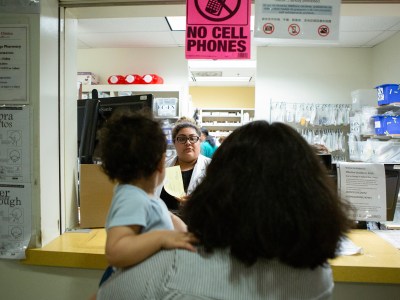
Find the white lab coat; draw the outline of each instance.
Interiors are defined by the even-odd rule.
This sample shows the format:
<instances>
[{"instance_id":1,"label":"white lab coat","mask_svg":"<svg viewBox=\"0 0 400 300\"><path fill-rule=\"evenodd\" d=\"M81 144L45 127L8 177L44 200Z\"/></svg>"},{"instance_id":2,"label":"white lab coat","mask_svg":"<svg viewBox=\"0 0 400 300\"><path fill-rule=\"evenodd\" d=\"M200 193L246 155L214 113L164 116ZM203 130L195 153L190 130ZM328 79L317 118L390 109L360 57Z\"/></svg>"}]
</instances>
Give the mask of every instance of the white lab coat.
<instances>
[{"instance_id":1,"label":"white lab coat","mask_svg":"<svg viewBox=\"0 0 400 300\"><path fill-rule=\"evenodd\" d=\"M197 161L193 170L193 172L188 186L187 193L188 195L191 194L196 187L201 181L205 175L206 169L208 165L211 161L211 159L203 155L199 154ZM172 157L166 161L166 167L171 167L175 165L177 160L177 156ZM159 185L156 190L156 194L159 198L164 184Z\"/></svg>"}]
</instances>

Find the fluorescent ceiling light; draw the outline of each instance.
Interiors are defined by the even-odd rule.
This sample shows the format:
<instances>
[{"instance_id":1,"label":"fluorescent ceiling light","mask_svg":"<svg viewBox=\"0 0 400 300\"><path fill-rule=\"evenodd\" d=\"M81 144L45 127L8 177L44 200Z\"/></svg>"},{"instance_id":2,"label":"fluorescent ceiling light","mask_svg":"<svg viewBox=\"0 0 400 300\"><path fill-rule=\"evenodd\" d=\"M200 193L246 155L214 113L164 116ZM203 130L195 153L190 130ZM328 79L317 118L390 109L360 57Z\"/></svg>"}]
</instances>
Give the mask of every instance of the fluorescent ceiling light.
<instances>
[{"instance_id":1,"label":"fluorescent ceiling light","mask_svg":"<svg viewBox=\"0 0 400 300\"><path fill-rule=\"evenodd\" d=\"M186 16L167 16L165 17L172 31L185 31L186 29ZM251 22L250 26L250 30L253 31L254 29L254 16L251 16L250 20Z\"/></svg>"},{"instance_id":2,"label":"fluorescent ceiling light","mask_svg":"<svg viewBox=\"0 0 400 300\"><path fill-rule=\"evenodd\" d=\"M200 82L225 82L229 81L232 82L232 81L239 82L249 82L251 79L251 77L195 77L195 81Z\"/></svg>"},{"instance_id":3,"label":"fluorescent ceiling light","mask_svg":"<svg viewBox=\"0 0 400 300\"><path fill-rule=\"evenodd\" d=\"M172 31L185 31L186 29L186 17L184 16L168 16L166 17L165 17Z\"/></svg>"}]
</instances>

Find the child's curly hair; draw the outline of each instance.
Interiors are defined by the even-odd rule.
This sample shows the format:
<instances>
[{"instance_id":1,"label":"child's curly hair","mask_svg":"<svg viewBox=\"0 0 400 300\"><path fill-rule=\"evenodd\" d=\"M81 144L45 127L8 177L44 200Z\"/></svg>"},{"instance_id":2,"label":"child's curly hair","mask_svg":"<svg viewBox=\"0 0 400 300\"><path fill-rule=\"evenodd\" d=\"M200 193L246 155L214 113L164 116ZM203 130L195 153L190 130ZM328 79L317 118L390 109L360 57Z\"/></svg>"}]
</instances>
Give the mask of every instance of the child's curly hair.
<instances>
[{"instance_id":1,"label":"child's curly hair","mask_svg":"<svg viewBox=\"0 0 400 300\"><path fill-rule=\"evenodd\" d=\"M166 138L158 122L154 120L149 112L142 111L140 112L115 112L103 128L100 129L99 134L100 157L102 162L102 169L111 180L116 180L121 183L128 183L140 178L145 178L154 173L166 150Z\"/></svg>"}]
</instances>

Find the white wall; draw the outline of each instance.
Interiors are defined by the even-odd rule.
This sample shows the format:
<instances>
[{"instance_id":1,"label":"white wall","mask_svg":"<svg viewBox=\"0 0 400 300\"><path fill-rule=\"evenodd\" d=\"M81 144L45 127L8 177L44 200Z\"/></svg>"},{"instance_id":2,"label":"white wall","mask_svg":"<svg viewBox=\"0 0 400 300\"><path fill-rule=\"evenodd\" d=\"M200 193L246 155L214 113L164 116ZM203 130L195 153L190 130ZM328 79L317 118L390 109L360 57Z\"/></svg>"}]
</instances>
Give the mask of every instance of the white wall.
<instances>
[{"instance_id":1,"label":"white wall","mask_svg":"<svg viewBox=\"0 0 400 300\"><path fill-rule=\"evenodd\" d=\"M61 110L60 119L60 136L63 137L60 144L61 170L61 182L65 183L61 186L61 232L65 232L65 228L73 228L77 226L78 220L77 207L78 191L77 180L78 182L77 146L76 142L77 138L77 112L76 101L78 93L76 88L77 84L76 80L77 68L76 64L77 42L77 19L67 11L60 10L61 20L64 16L64 27L60 28L61 33L60 60L60 84L61 88L60 101Z\"/></svg>"},{"instance_id":2,"label":"white wall","mask_svg":"<svg viewBox=\"0 0 400 300\"><path fill-rule=\"evenodd\" d=\"M41 8L41 14L0 14L1 23L12 24L19 23L28 25L29 58L28 71L28 90L30 102L29 106L32 113L32 139L33 143L31 159L32 163L32 224L33 228L31 241L34 248L42 241L45 243L59 235L60 220L59 215L60 210L59 193L60 189L59 170L59 144L58 121L58 0L43 0L40 2ZM2 299L20 299L27 298L40 299L40 291L46 291L53 282L48 277L49 272L38 272L33 268L22 266L19 261L9 260L0 260L0 287ZM23 290L36 290L34 294L26 294L26 297L19 295L24 294ZM58 290L54 284L53 294ZM35 280L39 280L42 284L37 285ZM52 278L57 281L56 277Z\"/></svg>"},{"instance_id":3,"label":"white wall","mask_svg":"<svg viewBox=\"0 0 400 300\"><path fill-rule=\"evenodd\" d=\"M269 119L269 107L270 101L300 102L309 103L351 103L351 91L358 89L372 88L372 50L368 48L328 48L286 47L265 47L257 49L257 56L256 93L255 107L257 119Z\"/></svg>"},{"instance_id":4,"label":"white wall","mask_svg":"<svg viewBox=\"0 0 400 300\"><path fill-rule=\"evenodd\" d=\"M290 47L266 47L257 49L256 100L255 99L256 119L269 119L269 101L331 103L351 103L351 91L359 89L371 89L378 85L386 83L400 83L400 37L400 33L399 33L373 48L312 48Z\"/></svg>"},{"instance_id":5,"label":"white wall","mask_svg":"<svg viewBox=\"0 0 400 300\"><path fill-rule=\"evenodd\" d=\"M378 85L390 83L394 83L399 84L400 82L400 32L390 38L383 43L377 46L372 49L372 79L373 87Z\"/></svg>"},{"instance_id":6,"label":"white wall","mask_svg":"<svg viewBox=\"0 0 400 300\"><path fill-rule=\"evenodd\" d=\"M34 300L83 300L87 299L97 290L99 279L102 275L102 271L70 268L64 268L29 266L20 265L13 262L0 262L0 284L2 299L11 300L31 299ZM356 300L397 299L400 292L400 285L370 284L340 283L336 283L334 293L333 300Z\"/></svg>"},{"instance_id":7,"label":"white wall","mask_svg":"<svg viewBox=\"0 0 400 300\"><path fill-rule=\"evenodd\" d=\"M102 270L91 270L71 268L39 267L41 266L26 266L14 261L0 261L0 283L1 299L8 300L19 300L23 299L42 300L88 300L91 295L96 291L102 274Z\"/></svg>"},{"instance_id":8,"label":"white wall","mask_svg":"<svg viewBox=\"0 0 400 300\"><path fill-rule=\"evenodd\" d=\"M59 213L60 209L59 200L60 181L59 176L59 160L58 99L58 0L46 0L41 2L41 8L42 14L35 13L17 14L10 13L0 14L0 20L2 24L26 24L28 28L28 66L27 70L29 102L28 106L32 117L30 126L32 138L31 154L30 158L32 171L31 181L32 185L31 201L32 205L32 230L31 247L38 246L42 241L46 243L59 235Z\"/></svg>"},{"instance_id":9,"label":"white wall","mask_svg":"<svg viewBox=\"0 0 400 300\"><path fill-rule=\"evenodd\" d=\"M34 107L36 110L36 118L35 123L39 125L35 130L39 137L39 141L40 187L40 219L41 239L43 244L46 244L52 240L60 234L60 190L61 186L60 177L60 167L59 169L60 157L59 146L60 140L58 124L59 124L59 103L58 90L59 76L58 63L59 59L58 50L58 8L57 1L51 0L41 1L41 9L39 25L40 27L39 32L34 31L38 38L39 48L33 53L35 60L39 62L39 77L35 76L31 78L33 85L39 85L39 96L38 101Z\"/></svg>"}]
</instances>

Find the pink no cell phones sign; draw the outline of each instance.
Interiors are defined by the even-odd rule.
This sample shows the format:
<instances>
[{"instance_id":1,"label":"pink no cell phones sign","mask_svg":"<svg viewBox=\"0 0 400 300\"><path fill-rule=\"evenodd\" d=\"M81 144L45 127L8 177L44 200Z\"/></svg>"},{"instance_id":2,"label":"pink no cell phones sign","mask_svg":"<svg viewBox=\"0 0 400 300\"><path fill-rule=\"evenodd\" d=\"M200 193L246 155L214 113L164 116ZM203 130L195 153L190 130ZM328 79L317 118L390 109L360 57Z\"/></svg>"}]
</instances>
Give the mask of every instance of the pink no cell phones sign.
<instances>
[{"instance_id":1,"label":"pink no cell phones sign","mask_svg":"<svg viewBox=\"0 0 400 300\"><path fill-rule=\"evenodd\" d=\"M186 59L250 59L250 22L251 0L187 0L186 49Z\"/></svg>"}]
</instances>

